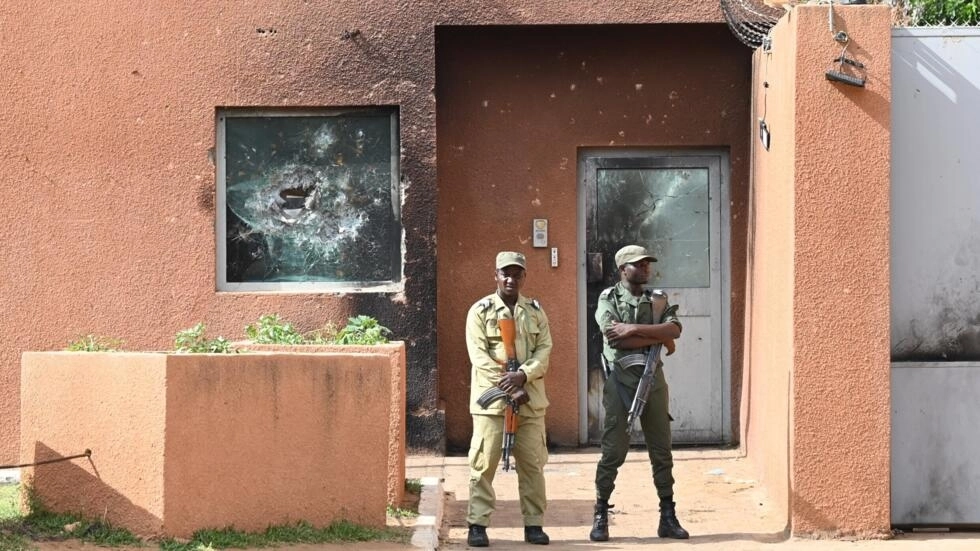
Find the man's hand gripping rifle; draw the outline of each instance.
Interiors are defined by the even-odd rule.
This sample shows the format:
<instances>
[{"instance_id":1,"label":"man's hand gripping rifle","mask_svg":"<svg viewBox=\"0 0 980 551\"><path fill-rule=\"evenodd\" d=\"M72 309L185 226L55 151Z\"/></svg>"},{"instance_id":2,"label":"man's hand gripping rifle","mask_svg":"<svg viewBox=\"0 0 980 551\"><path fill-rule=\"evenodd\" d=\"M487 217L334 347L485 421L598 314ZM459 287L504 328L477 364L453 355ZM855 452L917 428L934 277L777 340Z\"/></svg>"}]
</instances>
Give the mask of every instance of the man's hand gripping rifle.
<instances>
[{"instance_id":1,"label":"man's hand gripping rifle","mask_svg":"<svg viewBox=\"0 0 980 551\"><path fill-rule=\"evenodd\" d=\"M510 394L499 387L492 387L484 392L477 400L478 405L486 409L493 403L500 399L507 399L507 404L504 416L504 430L502 446L503 452L503 471L510 471L510 458L515 442L518 423L518 414L519 406L517 401L521 395L526 395L526 391L518 389ZM514 318L498 319L498 326L500 330L507 358L505 367L507 372L516 372L520 365L517 359L515 342L516 334Z\"/></svg>"},{"instance_id":2,"label":"man's hand gripping rifle","mask_svg":"<svg viewBox=\"0 0 980 551\"><path fill-rule=\"evenodd\" d=\"M649 347L646 357L644 370L638 385L627 419L627 427L628 433L632 433L635 424L642 414L646 406L649 394L654 384L654 373L659 362L662 349L667 346L669 356L674 350L673 339L662 343L658 343ZM676 305L668 307L667 294L660 290L653 290L651 297L652 301L653 319L662 324L665 315L673 313L677 309Z\"/></svg>"}]
</instances>

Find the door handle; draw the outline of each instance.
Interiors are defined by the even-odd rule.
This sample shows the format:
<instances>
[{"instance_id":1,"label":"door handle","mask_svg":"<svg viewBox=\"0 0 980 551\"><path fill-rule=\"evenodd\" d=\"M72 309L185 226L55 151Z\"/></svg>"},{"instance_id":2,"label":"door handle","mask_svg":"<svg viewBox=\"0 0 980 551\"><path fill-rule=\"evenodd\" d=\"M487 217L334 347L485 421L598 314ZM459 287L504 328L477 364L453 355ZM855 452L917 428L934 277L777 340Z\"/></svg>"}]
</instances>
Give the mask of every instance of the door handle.
<instances>
[{"instance_id":1,"label":"door handle","mask_svg":"<svg viewBox=\"0 0 980 551\"><path fill-rule=\"evenodd\" d=\"M587 283L593 283L602 281L604 278L602 253L587 253L587 260L586 264L587 276Z\"/></svg>"}]
</instances>

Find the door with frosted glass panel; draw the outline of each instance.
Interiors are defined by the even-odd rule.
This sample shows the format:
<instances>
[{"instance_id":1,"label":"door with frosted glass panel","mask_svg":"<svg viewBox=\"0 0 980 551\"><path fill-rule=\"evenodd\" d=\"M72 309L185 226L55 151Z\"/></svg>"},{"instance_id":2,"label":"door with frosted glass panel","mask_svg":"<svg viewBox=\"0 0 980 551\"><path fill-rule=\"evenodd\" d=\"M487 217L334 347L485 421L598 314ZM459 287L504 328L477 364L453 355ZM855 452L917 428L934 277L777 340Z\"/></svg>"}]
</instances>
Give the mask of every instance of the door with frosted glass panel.
<instances>
[{"instance_id":1,"label":"door with frosted glass panel","mask_svg":"<svg viewBox=\"0 0 980 551\"><path fill-rule=\"evenodd\" d=\"M584 210L585 249L584 270L586 295L583 316L587 346L584 377L586 390L587 442L599 443L604 416L602 405L603 373L601 363L602 340L594 316L599 293L620 280L613 256L617 249L630 243L646 246L659 261L651 265L649 288L667 291L671 304L678 304L683 331L674 354L664 358L665 372L670 389L670 412L673 418L672 431L675 444L718 444L730 441L729 380L723 354L726 306L723 302L723 280L728 281L721 243L727 219L727 204L723 204L723 193L727 197L727 153L703 151L686 154L671 151L585 150L580 153L579 168ZM643 436L636 434L632 440L641 445Z\"/></svg>"}]
</instances>

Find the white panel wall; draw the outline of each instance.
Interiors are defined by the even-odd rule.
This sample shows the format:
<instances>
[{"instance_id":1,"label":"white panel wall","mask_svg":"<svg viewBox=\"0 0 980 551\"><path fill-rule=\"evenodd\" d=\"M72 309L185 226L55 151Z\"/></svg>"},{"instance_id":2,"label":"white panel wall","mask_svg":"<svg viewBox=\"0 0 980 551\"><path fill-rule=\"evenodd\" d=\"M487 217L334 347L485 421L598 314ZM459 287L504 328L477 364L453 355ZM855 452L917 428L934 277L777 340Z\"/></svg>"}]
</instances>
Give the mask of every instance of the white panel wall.
<instances>
[{"instance_id":1,"label":"white panel wall","mask_svg":"<svg viewBox=\"0 0 980 551\"><path fill-rule=\"evenodd\" d=\"M960 29L894 29L892 45L891 273L892 427L891 514L893 525L944 526L980 525L980 367L980 61L980 28Z\"/></svg>"},{"instance_id":2,"label":"white panel wall","mask_svg":"<svg viewBox=\"0 0 980 551\"><path fill-rule=\"evenodd\" d=\"M892 74L892 172L891 321L893 361L920 361L980 360L980 175L980 28L941 31L932 29L896 29L893 35Z\"/></svg>"}]
</instances>

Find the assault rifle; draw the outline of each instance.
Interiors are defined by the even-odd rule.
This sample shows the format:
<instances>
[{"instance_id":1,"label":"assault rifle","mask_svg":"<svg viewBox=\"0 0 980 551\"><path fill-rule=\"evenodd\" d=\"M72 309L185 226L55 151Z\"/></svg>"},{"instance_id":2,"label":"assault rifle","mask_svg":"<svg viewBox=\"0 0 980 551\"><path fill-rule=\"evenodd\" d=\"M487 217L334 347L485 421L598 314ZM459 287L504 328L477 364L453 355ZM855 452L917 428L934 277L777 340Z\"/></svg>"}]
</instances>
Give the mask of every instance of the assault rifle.
<instances>
[{"instance_id":1,"label":"assault rifle","mask_svg":"<svg viewBox=\"0 0 980 551\"><path fill-rule=\"evenodd\" d=\"M658 364L663 346L667 347L669 356L674 350L673 339L650 346L646 356L644 370L639 382L636 392L627 417L627 432L631 433L636 422L642 414L646 406L649 394L654 384L654 373ZM653 314L653 319L661 324L665 315L673 313L677 308L676 304L667 308L667 294L660 290L655 290L651 293Z\"/></svg>"},{"instance_id":2,"label":"assault rifle","mask_svg":"<svg viewBox=\"0 0 980 551\"><path fill-rule=\"evenodd\" d=\"M510 458L515 442L518 423L518 411L519 407L512 397L505 391L496 386L488 389L477 399L477 404L486 409L493 403L500 399L507 399L504 417L504 429L502 445L503 455L503 471L510 471ZM516 372L520 365L517 359L515 342L516 334L514 318L498 319L498 326L500 330L507 358L505 366L507 372Z\"/></svg>"}]
</instances>

